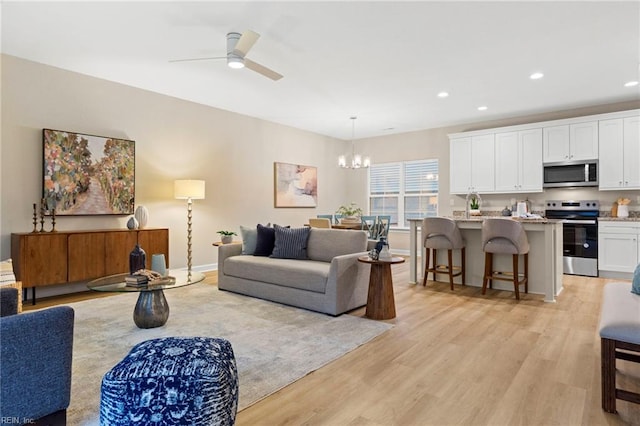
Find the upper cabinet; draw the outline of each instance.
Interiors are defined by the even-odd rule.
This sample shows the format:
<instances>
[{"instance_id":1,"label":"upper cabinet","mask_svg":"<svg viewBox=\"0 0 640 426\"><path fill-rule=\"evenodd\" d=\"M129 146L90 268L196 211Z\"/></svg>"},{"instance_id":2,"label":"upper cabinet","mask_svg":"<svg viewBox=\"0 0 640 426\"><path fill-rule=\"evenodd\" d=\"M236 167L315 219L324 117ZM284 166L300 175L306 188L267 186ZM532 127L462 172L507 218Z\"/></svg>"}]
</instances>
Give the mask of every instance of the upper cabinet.
<instances>
[{"instance_id":1,"label":"upper cabinet","mask_svg":"<svg viewBox=\"0 0 640 426\"><path fill-rule=\"evenodd\" d=\"M499 133L495 133L495 192L511 193L516 192L541 192L543 188L542 149L542 129L532 129L523 131Z\"/></svg>"},{"instance_id":2,"label":"upper cabinet","mask_svg":"<svg viewBox=\"0 0 640 426\"><path fill-rule=\"evenodd\" d=\"M581 123L544 127L543 132L543 155L544 163L587 160L598 159L598 121L590 121Z\"/></svg>"},{"instance_id":3,"label":"upper cabinet","mask_svg":"<svg viewBox=\"0 0 640 426\"><path fill-rule=\"evenodd\" d=\"M466 194L472 191L482 193L531 193L543 191L543 163L568 163L594 160L598 163L599 183L600 189L640 189L640 109L581 117L450 134L450 194Z\"/></svg>"},{"instance_id":4,"label":"upper cabinet","mask_svg":"<svg viewBox=\"0 0 640 426\"><path fill-rule=\"evenodd\" d=\"M599 136L601 149L599 155L599 190L640 189L640 116L605 120L599 121Z\"/></svg>"},{"instance_id":5,"label":"upper cabinet","mask_svg":"<svg viewBox=\"0 0 640 426\"><path fill-rule=\"evenodd\" d=\"M488 134L479 136L451 139L450 144L450 192L453 194L465 194L471 192L486 193L495 191L495 183L494 134Z\"/></svg>"}]
</instances>

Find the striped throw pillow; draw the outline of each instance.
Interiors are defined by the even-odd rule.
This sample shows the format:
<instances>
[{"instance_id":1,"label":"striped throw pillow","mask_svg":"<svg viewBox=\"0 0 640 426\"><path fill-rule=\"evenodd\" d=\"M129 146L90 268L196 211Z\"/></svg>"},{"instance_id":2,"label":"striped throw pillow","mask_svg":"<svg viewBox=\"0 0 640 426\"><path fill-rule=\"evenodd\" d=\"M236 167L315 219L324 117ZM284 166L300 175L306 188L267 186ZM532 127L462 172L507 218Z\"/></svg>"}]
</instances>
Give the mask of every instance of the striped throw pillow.
<instances>
[{"instance_id":1,"label":"striped throw pillow","mask_svg":"<svg viewBox=\"0 0 640 426\"><path fill-rule=\"evenodd\" d=\"M307 243L310 231L310 228L306 227L300 228L286 228L278 225L274 225L275 233L275 240L273 252L270 257L274 258L295 259L307 259Z\"/></svg>"},{"instance_id":2,"label":"striped throw pillow","mask_svg":"<svg viewBox=\"0 0 640 426\"><path fill-rule=\"evenodd\" d=\"M16 282L16 280L13 269L12 260L8 259L0 262L0 285L14 283Z\"/></svg>"}]
</instances>

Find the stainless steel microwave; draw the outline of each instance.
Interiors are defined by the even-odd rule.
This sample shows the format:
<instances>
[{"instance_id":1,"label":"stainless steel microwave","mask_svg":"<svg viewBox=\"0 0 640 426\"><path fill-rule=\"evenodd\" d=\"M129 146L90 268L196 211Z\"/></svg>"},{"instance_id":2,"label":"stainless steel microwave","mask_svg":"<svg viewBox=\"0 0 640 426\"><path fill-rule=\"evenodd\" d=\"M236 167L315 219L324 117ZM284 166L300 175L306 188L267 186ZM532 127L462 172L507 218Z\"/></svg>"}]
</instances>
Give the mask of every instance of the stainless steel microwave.
<instances>
[{"instance_id":1,"label":"stainless steel microwave","mask_svg":"<svg viewBox=\"0 0 640 426\"><path fill-rule=\"evenodd\" d=\"M547 163L544 164L543 175L543 187L547 188L556 187L575 187L598 186L598 164L597 160L588 160L590 161Z\"/></svg>"}]
</instances>

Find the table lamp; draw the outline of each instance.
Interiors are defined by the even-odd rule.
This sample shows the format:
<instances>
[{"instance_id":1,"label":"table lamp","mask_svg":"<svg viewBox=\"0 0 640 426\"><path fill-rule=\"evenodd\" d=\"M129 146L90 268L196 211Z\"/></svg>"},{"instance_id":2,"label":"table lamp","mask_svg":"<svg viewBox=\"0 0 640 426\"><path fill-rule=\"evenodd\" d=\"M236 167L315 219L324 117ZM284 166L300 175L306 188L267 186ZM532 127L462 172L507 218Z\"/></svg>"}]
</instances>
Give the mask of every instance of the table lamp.
<instances>
[{"instance_id":1,"label":"table lamp","mask_svg":"<svg viewBox=\"0 0 640 426\"><path fill-rule=\"evenodd\" d=\"M186 199L188 208L187 221L187 265L188 273L191 273L192 263L192 206L193 200L205 198L205 180L176 180L174 183L174 197L177 199Z\"/></svg>"}]
</instances>

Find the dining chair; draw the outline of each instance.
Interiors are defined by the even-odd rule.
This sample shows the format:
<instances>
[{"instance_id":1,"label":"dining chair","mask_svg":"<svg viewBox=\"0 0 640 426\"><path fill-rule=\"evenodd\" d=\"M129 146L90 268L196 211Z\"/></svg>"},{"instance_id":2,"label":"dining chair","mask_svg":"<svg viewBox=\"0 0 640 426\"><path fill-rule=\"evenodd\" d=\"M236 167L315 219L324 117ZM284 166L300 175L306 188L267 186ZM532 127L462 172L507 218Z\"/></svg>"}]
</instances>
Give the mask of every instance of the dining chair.
<instances>
[{"instance_id":1,"label":"dining chair","mask_svg":"<svg viewBox=\"0 0 640 426\"><path fill-rule=\"evenodd\" d=\"M341 219L345 216L341 214L335 214L334 217L334 222L335 224L339 224Z\"/></svg>"},{"instance_id":2,"label":"dining chair","mask_svg":"<svg viewBox=\"0 0 640 426\"><path fill-rule=\"evenodd\" d=\"M315 217L320 218L324 218L329 219L329 220L332 224L334 220L334 218L333 214L319 214Z\"/></svg>"},{"instance_id":3,"label":"dining chair","mask_svg":"<svg viewBox=\"0 0 640 426\"><path fill-rule=\"evenodd\" d=\"M331 228L332 226L330 219L326 218L310 218L309 220L309 224L311 228Z\"/></svg>"},{"instance_id":4,"label":"dining chair","mask_svg":"<svg viewBox=\"0 0 640 426\"><path fill-rule=\"evenodd\" d=\"M376 234L375 229L377 218L376 216L371 216L361 216L361 229L366 231L368 235L368 239L378 239Z\"/></svg>"},{"instance_id":5,"label":"dining chair","mask_svg":"<svg viewBox=\"0 0 640 426\"><path fill-rule=\"evenodd\" d=\"M377 215L376 229L377 239L384 237L388 240L388 234L390 227L391 215Z\"/></svg>"}]
</instances>

